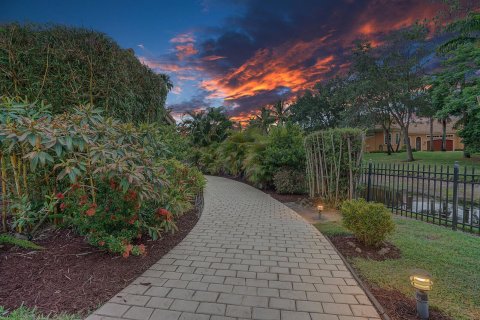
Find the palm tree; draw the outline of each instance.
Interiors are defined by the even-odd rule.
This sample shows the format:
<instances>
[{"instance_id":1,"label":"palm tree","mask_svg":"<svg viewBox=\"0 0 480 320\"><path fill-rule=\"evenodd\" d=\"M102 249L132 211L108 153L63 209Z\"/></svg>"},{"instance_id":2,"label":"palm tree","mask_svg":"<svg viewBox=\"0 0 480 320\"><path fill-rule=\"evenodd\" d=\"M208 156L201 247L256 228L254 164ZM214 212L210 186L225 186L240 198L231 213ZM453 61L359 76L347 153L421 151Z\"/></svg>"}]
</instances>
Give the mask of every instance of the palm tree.
<instances>
[{"instance_id":1,"label":"palm tree","mask_svg":"<svg viewBox=\"0 0 480 320\"><path fill-rule=\"evenodd\" d=\"M227 116L224 108L222 107L214 108L210 107L205 110L195 111L190 111L186 112L187 118L183 120L181 125L185 132L189 134L193 143L197 145L206 146L214 142L222 142L227 136L228 130L232 128L232 123Z\"/></svg>"},{"instance_id":2,"label":"palm tree","mask_svg":"<svg viewBox=\"0 0 480 320\"><path fill-rule=\"evenodd\" d=\"M270 126L274 123L275 123L275 119L272 115L272 112L268 108L264 106L260 110L259 114L255 115L250 121L250 126L257 127L261 129L263 134L267 134Z\"/></svg>"},{"instance_id":3,"label":"palm tree","mask_svg":"<svg viewBox=\"0 0 480 320\"><path fill-rule=\"evenodd\" d=\"M279 125L283 125L287 120L289 116L290 112L289 112L290 107L287 107L284 102L284 101L281 100L279 101L273 105L272 112L273 116L274 116L276 121Z\"/></svg>"}]
</instances>

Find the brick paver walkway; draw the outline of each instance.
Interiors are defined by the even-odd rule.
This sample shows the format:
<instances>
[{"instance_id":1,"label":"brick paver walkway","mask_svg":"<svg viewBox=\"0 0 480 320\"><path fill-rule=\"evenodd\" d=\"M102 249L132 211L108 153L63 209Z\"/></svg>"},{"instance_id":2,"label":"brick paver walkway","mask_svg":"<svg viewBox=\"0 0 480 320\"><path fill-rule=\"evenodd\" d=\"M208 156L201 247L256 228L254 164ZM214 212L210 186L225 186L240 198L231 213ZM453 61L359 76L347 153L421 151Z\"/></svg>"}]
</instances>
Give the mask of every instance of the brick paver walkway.
<instances>
[{"instance_id":1,"label":"brick paver walkway","mask_svg":"<svg viewBox=\"0 0 480 320\"><path fill-rule=\"evenodd\" d=\"M205 206L199 222L184 240L130 285L90 316L88 320L106 319L177 320L197 319L202 320L244 319L319 320L378 319L378 315L363 291L356 283L340 258L322 234L287 207L269 196L245 184L218 177L209 177L205 193Z\"/></svg>"}]
</instances>

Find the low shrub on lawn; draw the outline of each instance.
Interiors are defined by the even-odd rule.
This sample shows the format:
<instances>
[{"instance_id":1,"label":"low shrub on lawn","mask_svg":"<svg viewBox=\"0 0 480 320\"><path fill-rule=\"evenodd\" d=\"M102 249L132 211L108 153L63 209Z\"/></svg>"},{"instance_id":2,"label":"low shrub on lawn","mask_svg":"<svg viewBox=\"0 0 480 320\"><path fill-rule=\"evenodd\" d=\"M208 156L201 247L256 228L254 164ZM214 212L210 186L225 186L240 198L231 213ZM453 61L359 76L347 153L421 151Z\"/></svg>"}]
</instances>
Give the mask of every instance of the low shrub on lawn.
<instances>
[{"instance_id":1,"label":"low shrub on lawn","mask_svg":"<svg viewBox=\"0 0 480 320\"><path fill-rule=\"evenodd\" d=\"M343 221L343 225L354 233L355 237L366 245L371 246L378 246L390 234L394 231L395 227L391 214L383 204L379 203L368 202L363 199L345 201L342 205L341 210Z\"/></svg>"}]
</instances>

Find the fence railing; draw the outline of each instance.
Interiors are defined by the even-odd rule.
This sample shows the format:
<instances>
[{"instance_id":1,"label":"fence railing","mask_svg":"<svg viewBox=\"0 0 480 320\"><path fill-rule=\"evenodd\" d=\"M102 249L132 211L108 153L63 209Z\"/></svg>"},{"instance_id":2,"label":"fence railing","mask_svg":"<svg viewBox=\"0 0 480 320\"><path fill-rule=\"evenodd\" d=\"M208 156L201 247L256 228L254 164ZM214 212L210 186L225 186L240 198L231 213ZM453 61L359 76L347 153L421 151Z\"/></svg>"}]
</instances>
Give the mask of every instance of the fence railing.
<instances>
[{"instance_id":1,"label":"fence railing","mask_svg":"<svg viewBox=\"0 0 480 320\"><path fill-rule=\"evenodd\" d=\"M461 170L457 162L453 166L410 164L386 164L370 162L362 165L356 196L364 198L368 201L382 202L391 209L393 213L444 226L469 232L480 234L480 174L475 172L475 168L469 168L465 167Z\"/></svg>"}]
</instances>

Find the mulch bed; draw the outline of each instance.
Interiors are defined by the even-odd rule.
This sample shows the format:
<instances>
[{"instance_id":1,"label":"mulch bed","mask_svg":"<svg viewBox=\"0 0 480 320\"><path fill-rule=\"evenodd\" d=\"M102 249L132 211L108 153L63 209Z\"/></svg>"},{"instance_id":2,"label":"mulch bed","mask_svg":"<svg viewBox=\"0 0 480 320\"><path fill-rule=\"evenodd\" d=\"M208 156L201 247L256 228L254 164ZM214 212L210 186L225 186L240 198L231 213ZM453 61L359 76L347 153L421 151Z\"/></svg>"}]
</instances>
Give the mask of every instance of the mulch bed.
<instances>
[{"instance_id":1,"label":"mulch bed","mask_svg":"<svg viewBox=\"0 0 480 320\"><path fill-rule=\"evenodd\" d=\"M391 320L421 320L416 314L416 302L414 298L407 297L403 294L397 291L384 289L377 287L373 287L369 285L369 289L386 311ZM429 320L454 320L431 307L429 311L430 315Z\"/></svg>"},{"instance_id":2,"label":"mulch bed","mask_svg":"<svg viewBox=\"0 0 480 320\"><path fill-rule=\"evenodd\" d=\"M261 190L264 192L268 194L272 197L280 202L284 203L293 202L298 202L304 199L308 198L308 196L303 194L279 194L272 190Z\"/></svg>"},{"instance_id":3,"label":"mulch bed","mask_svg":"<svg viewBox=\"0 0 480 320\"><path fill-rule=\"evenodd\" d=\"M0 305L8 309L18 308L22 303L28 307L35 307L44 314L55 314L63 312L74 314L85 314L97 308L125 287L133 280L140 275L182 240L190 231L198 220L197 212L193 211L178 218L177 225L179 230L173 234L166 234L160 241L146 241L147 256L131 256L126 259L120 256L107 253L86 243L83 237L79 236L70 230L56 230L48 234L46 238L35 242L46 250L38 251L27 250L16 247L6 246L0 249Z\"/></svg>"},{"instance_id":4,"label":"mulch bed","mask_svg":"<svg viewBox=\"0 0 480 320\"><path fill-rule=\"evenodd\" d=\"M365 279L362 280L382 306L391 320L421 320L416 314L416 302L414 297L408 297L396 290L387 290L371 284ZM380 261L388 259L397 259L401 257L401 251L391 243L384 243L379 248L367 247L351 236L333 236L329 238L336 248L344 257L349 258L358 257ZM454 320L443 314L437 310L430 308L430 320ZM383 249L383 254L378 253Z\"/></svg>"},{"instance_id":5,"label":"mulch bed","mask_svg":"<svg viewBox=\"0 0 480 320\"><path fill-rule=\"evenodd\" d=\"M401 257L401 253L399 249L392 244L388 243L384 243L378 248L366 246L358 241L355 237L351 236L333 236L335 237L330 237L330 239L337 249L346 257L358 257L380 261L391 259L397 259Z\"/></svg>"}]
</instances>

